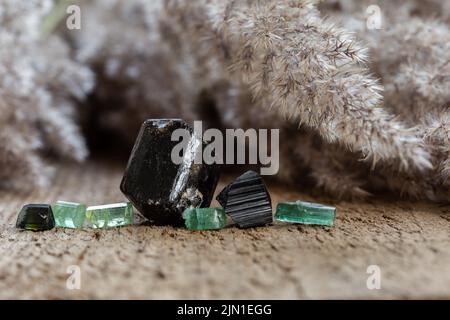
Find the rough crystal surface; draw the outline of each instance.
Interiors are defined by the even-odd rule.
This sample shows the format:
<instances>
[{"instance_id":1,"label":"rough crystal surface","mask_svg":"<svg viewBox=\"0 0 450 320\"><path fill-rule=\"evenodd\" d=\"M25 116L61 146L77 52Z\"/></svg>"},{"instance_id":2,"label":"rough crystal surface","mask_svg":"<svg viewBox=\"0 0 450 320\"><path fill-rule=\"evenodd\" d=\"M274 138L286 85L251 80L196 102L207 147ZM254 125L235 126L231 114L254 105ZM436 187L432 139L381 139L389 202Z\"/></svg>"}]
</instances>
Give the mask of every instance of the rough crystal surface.
<instances>
[{"instance_id":1,"label":"rough crystal surface","mask_svg":"<svg viewBox=\"0 0 450 320\"><path fill-rule=\"evenodd\" d=\"M52 207L53 215L54 213L55 225L56 227L69 228L82 228L85 220L86 214L86 205L78 203L63 201L57 201Z\"/></svg>"},{"instance_id":2,"label":"rough crystal surface","mask_svg":"<svg viewBox=\"0 0 450 320\"><path fill-rule=\"evenodd\" d=\"M183 224L182 212L189 207L206 207L210 205L219 176L217 165L196 164L194 160L202 150L203 142L193 134L193 130L185 121L178 119L150 119L143 124L130 157L121 185L121 190L139 211L148 219L158 225L170 224L179 226ZM177 164L172 161L171 155L174 147L179 144L179 141L172 141L172 133L178 129L185 129L191 136L181 164Z\"/></svg>"},{"instance_id":3,"label":"rough crystal surface","mask_svg":"<svg viewBox=\"0 0 450 320\"><path fill-rule=\"evenodd\" d=\"M299 201L279 203L276 210L275 219L279 221L304 224L320 225L331 226L334 224L336 207L327 206L315 203Z\"/></svg>"},{"instance_id":4,"label":"rough crystal surface","mask_svg":"<svg viewBox=\"0 0 450 320\"><path fill-rule=\"evenodd\" d=\"M224 210L221 208L187 208L183 213L183 217L185 221L185 226L190 230L215 230L224 228L226 225L226 216Z\"/></svg>"},{"instance_id":5,"label":"rough crystal surface","mask_svg":"<svg viewBox=\"0 0 450 320\"><path fill-rule=\"evenodd\" d=\"M50 205L46 204L28 204L23 207L20 212L17 219L16 226L17 228L22 229L36 231L40 231L49 230L55 227L55 223L53 213Z\"/></svg>"},{"instance_id":6,"label":"rough crystal surface","mask_svg":"<svg viewBox=\"0 0 450 320\"><path fill-rule=\"evenodd\" d=\"M134 220L134 215L133 208L131 203L117 203L115 204L111 204L96 206L91 206L86 209L86 214L87 222L90 227L98 229L103 228L110 228L129 225L133 224Z\"/></svg>"},{"instance_id":7,"label":"rough crystal surface","mask_svg":"<svg viewBox=\"0 0 450 320\"><path fill-rule=\"evenodd\" d=\"M217 197L217 199L224 208L227 215L228 214L239 227L244 228L260 226L268 224L273 221L271 199L266 187L261 176L257 173L253 171L247 171L233 182L223 189Z\"/></svg>"}]
</instances>

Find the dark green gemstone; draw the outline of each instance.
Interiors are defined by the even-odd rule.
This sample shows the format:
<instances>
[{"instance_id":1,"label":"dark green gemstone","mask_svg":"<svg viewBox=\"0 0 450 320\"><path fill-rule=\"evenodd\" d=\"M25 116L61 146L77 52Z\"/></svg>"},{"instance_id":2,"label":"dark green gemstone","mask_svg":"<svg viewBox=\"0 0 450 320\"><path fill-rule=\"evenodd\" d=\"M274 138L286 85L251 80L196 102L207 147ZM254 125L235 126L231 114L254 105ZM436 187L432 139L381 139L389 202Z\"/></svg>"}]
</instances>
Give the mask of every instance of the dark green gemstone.
<instances>
[{"instance_id":1,"label":"dark green gemstone","mask_svg":"<svg viewBox=\"0 0 450 320\"><path fill-rule=\"evenodd\" d=\"M226 216L224 210L221 208L189 208L184 211L183 216L185 223L186 227L190 230L215 230L224 228L226 225Z\"/></svg>"},{"instance_id":2,"label":"dark green gemstone","mask_svg":"<svg viewBox=\"0 0 450 320\"><path fill-rule=\"evenodd\" d=\"M139 212L152 222L158 225L164 225L168 224L179 226L184 224L182 216L184 209L191 207L209 207L219 178L219 173L217 165L197 164L193 162L197 154L203 150L197 146L202 146L203 142L193 134L193 130L185 121L177 119L151 119L144 122L130 157L121 185L121 190ZM172 133L178 129L186 129L191 135L182 163L178 164L174 163L171 157L173 149L180 141L172 141Z\"/></svg>"},{"instance_id":3,"label":"dark green gemstone","mask_svg":"<svg viewBox=\"0 0 450 320\"><path fill-rule=\"evenodd\" d=\"M314 203L299 201L294 202L279 203L277 206L275 217L276 220L285 222L305 224L320 225L331 226L334 224L336 207L333 207Z\"/></svg>"},{"instance_id":4,"label":"dark green gemstone","mask_svg":"<svg viewBox=\"0 0 450 320\"><path fill-rule=\"evenodd\" d=\"M20 212L17 219L16 226L17 228L22 229L36 231L40 231L49 230L55 227L55 223L53 213L50 205L46 204L28 204L23 207Z\"/></svg>"}]
</instances>

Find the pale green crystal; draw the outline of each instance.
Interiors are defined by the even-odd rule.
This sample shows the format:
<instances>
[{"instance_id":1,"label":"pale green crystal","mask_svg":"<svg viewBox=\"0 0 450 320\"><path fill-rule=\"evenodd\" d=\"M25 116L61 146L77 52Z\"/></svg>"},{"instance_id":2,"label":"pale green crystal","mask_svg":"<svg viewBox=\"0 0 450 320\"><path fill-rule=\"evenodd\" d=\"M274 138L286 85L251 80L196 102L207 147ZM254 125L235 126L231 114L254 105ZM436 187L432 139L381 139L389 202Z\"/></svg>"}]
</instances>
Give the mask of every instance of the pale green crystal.
<instances>
[{"instance_id":1,"label":"pale green crystal","mask_svg":"<svg viewBox=\"0 0 450 320\"><path fill-rule=\"evenodd\" d=\"M71 202L61 201L57 201L56 204L52 205L52 209L55 221L55 226L65 228L82 228L85 218L86 206L83 204Z\"/></svg>"},{"instance_id":2,"label":"pale green crystal","mask_svg":"<svg viewBox=\"0 0 450 320\"><path fill-rule=\"evenodd\" d=\"M115 203L117 204L112 204L88 207L86 211L86 216L88 225L93 228L109 228L129 225L133 224L134 220L134 212L131 203Z\"/></svg>"},{"instance_id":3,"label":"pale green crystal","mask_svg":"<svg viewBox=\"0 0 450 320\"><path fill-rule=\"evenodd\" d=\"M304 224L322 225L331 226L334 224L336 207L327 206L315 203L306 202L300 201L292 202L279 203L276 210L275 219L279 221Z\"/></svg>"},{"instance_id":4,"label":"pale green crystal","mask_svg":"<svg viewBox=\"0 0 450 320\"><path fill-rule=\"evenodd\" d=\"M187 208L183 213L183 219L184 217L186 227L190 230L210 230L221 229L226 226L226 216L224 210L220 208Z\"/></svg>"}]
</instances>

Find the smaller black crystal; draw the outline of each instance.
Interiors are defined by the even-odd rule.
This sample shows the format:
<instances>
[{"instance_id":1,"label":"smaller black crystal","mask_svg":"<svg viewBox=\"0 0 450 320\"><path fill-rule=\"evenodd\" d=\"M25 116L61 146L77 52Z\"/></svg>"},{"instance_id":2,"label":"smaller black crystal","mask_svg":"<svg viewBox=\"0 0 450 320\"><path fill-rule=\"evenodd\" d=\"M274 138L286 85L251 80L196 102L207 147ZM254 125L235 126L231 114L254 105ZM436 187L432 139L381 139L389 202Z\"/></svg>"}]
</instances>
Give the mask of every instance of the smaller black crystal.
<instances>
[{"instance_id":1,"label":"smaller black crystal","mask_svg":"<svg viewBox=\"0 0 450 320\"><path fill-rule=\"evenodd\" d=\"M216 197L217 201L224 207L225 211L239 227L246 228L266 225L273 222L271 198L261 176L257 173L253 171L247 171L233 182L223 189L220 194Z\"/></svg>"},{"instance_id":2,"label":"smaller black crystal","mask_svg":"<svg viewBox=\"0 0 450 320\"><path fill-rule=\"evenodd\" d=\"M55 223L53 213L50 205L46 204L28 204L23 207L20 212L17 219L16 226L17 228L22 229L36 231L40 231L49 230L55 227Z\"/></svg>"}]
</instances>

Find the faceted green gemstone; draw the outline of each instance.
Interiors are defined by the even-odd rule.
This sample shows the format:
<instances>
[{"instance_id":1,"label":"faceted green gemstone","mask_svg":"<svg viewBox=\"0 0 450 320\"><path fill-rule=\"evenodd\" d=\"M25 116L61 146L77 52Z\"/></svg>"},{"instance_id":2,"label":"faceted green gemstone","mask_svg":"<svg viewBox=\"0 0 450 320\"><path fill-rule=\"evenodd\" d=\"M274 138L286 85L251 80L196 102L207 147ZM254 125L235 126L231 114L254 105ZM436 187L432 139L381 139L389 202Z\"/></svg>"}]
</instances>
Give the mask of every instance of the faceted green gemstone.
<instances>
[{"instance_id":1,"label":"faceted green gemstone","mask_svg":"<svg viewBox=\"0 0 450 320\"><path fill-rule=\"evenodd\" d=\"M334 224L336 207L327 206L315 203L306 202L300 201L294 202L278 203L275 216L276 220L285 222L305 224L322 225L331 226Z\"/></svg>"},{"instance_id":2,"label":"faceted green gemstone","mask_svg":"<svg viewBox=\"0 0 450 320\"><path fill-rule=\"evenodd\" d=\"M115 203L117 204L112 204L88 207L86 210L86 215L87 221L89 226L93 228L109 228L129 225L133 224L134 220L134 212L131 203Z\"/></svg>"},{"instance_id":3,"label":"faceted green gemstone","mask_svg":"<svg viewBox=\"0 0 450 320\"><path fill-rule=\"evenodd\" d=\"M20 212L17 219L16 226L17 228L22 229L36 231L41 231L48 230L52 229L55 225L55 223L52 211L51 206L46 204L28 204L23 207Z\"/></svg>"},{"instance_id":4,"label":"faceted green gemstone","mask_svg":"<svg viewBox=\"0 0 450 320\"><path fill-rule=\"evenodd\" d=\"M76 203L63 201L57 201L57 203L52 206L52 208L55 220L55 226L65 228L82 228L85 220L86 206L83 204Z\"/></svg>"},{"instance_id":5,"label":"faceted green gemstone","mask_svg":"<svg viewBox=\"0 0 450 320\"><path fill-rule=\"evenodd\" d=\"M224 210L220 208L187 208L183 213L183 219L184 217L186 227L190 230L212 230L221 229L226 226L226 216Z\"/></svg>"}]
</instances>

